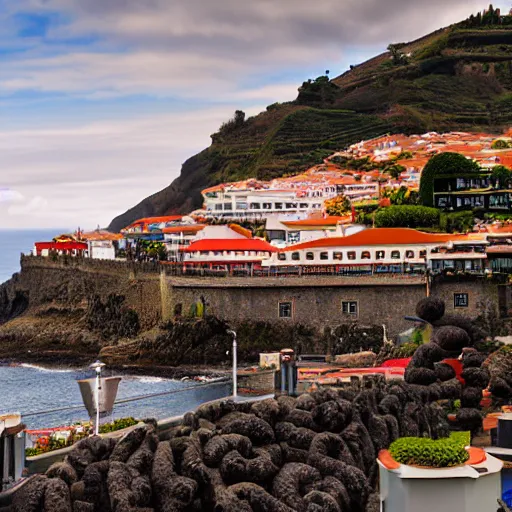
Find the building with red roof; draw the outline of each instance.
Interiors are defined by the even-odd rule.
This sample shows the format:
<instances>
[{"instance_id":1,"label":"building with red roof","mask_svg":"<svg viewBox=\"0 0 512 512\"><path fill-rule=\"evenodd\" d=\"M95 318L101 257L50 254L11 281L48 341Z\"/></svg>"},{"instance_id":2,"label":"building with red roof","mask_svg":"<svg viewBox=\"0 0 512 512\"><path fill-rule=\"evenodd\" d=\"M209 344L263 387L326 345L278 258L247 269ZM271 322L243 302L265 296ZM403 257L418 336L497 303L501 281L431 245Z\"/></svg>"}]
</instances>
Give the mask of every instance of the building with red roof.
<instances>
[{"instance_id":1,"label":"building with red roof","mask_svg":"<svg viewBox=\"0 0 512 512\"><path fill-rule=\"evenodd\" d=\"M270 257L277 249L264 240L254 238L240 237L242 238L218 239L203 239L193 242L183 250L184 255L183 264L185 268L198 268L227 271L240 270L251 272L252 270L261 268L261 263Z\"/></svg>"},{"instance_id":2,"label":"building with red roof","mask_svg":"<svg viewBox=\"0 0 512 512\"><path fill-rule=\"evenodd\" d=\"M348 236L321 238L290 246L280 250L269 259L263 262L263 267L302 267L305 273L323 271L346 273L389 273L424 272L428 269L435 273L448 271L483 272L486 258L485 247L489 244L484 236L479 234L463 235L426 233L407 228L375 228L364 230Z\"/></svg>"}]
</instances>

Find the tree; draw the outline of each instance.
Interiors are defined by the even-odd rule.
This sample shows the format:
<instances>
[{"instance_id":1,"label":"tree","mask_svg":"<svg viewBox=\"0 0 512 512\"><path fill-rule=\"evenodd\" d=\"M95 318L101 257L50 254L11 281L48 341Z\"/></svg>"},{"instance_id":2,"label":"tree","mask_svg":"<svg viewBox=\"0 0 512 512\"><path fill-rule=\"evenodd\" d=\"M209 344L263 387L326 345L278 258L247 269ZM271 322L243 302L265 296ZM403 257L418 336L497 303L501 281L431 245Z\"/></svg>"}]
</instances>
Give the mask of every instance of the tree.
<instances>
[{"instance_id":1,"label":"tree","mask_svg":"<svg viewBox=\"0 0 512 512\"><path fill-rule=\"evenodd\" d=\"M497 139L491 144L492 149L506 149L511 147L510 143L505 140L501 139Z\"/></svg>"},{"instance_id":2,"label":"tree","mask_svg":"<svg viewBox=\"0 0 512 512\"><path fill-rule=\"evenodd\" d=\"M434 180L436 176L445 175L457 175L476 172L480 170L478 163L458 153L449 152L445 152L436 155L431 158L425 166L421 175L420 184L420 198L423 205L428 206L433 206Z\"/></svg>"},{"instance_id":3,"label":"tree","mask_svg":"<svg viewBox=\"0 0 512 512\"><path fill-rule=\"evenodd\" d=\"M387 171L393 179L397 179L400 177L401 173L405 171L406 169L405 167L399 164L395 164L390 167L389 167Z\"/></svg>"},{"instance_id":4,"label":"tree","mask_svg":"<svg viewBox=\"0 0 512 512\"><path fill-rule=\"evenodd\" d=\"M351 209L351 204L348 198L343 195L340 195L330 200L326 201L325 205L327 214L333 216L342 216L347 214Z\"/></svg>"},{"instance_id":5,"label":"tree","mask_svg":"<svg viewBox=\"0 0 512 512\"><path fill-rule=\"evenodd\" d=\"M501 165L493 166L491 177L491 181L494 186L500 189L508 188L511 184L512 180L512 173L510 169L505 166Z\"/></svg>"},{"instance_id":6,"label":"tree","mask_svg":"<svg viewBox=\"0 0 512 512\"><path fill-rule=\"evenodd\" d=\"M409 60L405 54L399 49L397 45L391 44L387 48L391 55L393 63L393 64L398 66L401 65L407 65L409 62Z\"/></svg>"}]
</instances>

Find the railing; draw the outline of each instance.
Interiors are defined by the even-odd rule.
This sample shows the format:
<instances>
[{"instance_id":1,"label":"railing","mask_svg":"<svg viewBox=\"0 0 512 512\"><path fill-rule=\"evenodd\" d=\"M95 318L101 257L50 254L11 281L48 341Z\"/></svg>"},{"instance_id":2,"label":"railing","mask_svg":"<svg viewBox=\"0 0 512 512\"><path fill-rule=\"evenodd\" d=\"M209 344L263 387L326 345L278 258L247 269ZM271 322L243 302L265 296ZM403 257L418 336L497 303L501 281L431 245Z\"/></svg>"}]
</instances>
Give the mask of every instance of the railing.
<instances>
[{"instance_id":1,"label":"railing","mask_svg":"<svg viewBox=\"0 0 512 512\"><path fill-rule=\"evenodd\" d=\"M194 391L203 388L229 384L230 380L227 378L219 381L189 386L177 390L173 390L138 396L121 399L115 401L114 405L118 405L132 402L145 400L164 396L177 394L189 391ZM72 405L64 407L22 414L23 418L38 416L43 416L55 413L76 410L85 410L85 405Z\"/></svg>"},{"instance_id":2,"label":"railing","mask_svg":"<svg viewBox=\"0 0 512 512\"><path fill-rule=\"evenodd\" d=\"M271 267L264 269L242 269L220 270L204 268L185 268L175 265L163 265L165 274L171 277L213 277L222 278L233 277L256 278L297 277L367 277L384 278L388 277L404 279L417 279L426 276L425 272L420 271L400 272L389 272L366 270L362 270L343 268L327 268L317 267L313 268L301 267Z\"/></svg>"}]
</instances>

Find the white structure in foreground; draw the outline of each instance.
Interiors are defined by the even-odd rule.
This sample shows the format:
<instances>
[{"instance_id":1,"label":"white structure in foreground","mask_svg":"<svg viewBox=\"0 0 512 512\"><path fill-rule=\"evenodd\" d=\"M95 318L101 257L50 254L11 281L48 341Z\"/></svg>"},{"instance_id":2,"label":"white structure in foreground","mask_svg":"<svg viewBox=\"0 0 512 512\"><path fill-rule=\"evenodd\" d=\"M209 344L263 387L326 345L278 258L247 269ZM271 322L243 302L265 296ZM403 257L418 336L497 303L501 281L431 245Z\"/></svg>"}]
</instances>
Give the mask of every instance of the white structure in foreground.
<instances>
[{"instance_id":1,"label":"white structure in foreground","mask_svg":"<svg viewBox=\"0 0 512 512\"><path fill-rule=\"evenodd\" d=\"M381 512L431 512L435 510L441 512L476 512L493 511L497 509L497 500L501 498L501 476L502 462L487 453L487 459L483 463L472 466L466 465L452 468L426 469L403 465L394 470L386 469L379 460Z\"/></svg>"}]
</instances>

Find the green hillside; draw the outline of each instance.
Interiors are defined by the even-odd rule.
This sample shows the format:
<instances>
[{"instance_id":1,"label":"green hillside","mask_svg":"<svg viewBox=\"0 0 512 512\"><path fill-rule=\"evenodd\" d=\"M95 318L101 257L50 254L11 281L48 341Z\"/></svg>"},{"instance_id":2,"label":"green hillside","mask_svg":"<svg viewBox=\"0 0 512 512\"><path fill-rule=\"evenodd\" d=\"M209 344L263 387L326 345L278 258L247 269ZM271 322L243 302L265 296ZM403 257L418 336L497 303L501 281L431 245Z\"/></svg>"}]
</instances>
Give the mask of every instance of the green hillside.
<instances>
[{"instance_id":1,"label":"green hillside","mask_svg":"<svg viewBox=\"0 0 512 512\"><path fill-rule=\"evenodd\" d=\"M150 197L111 222L110 229L119 230L137 218L145 216L187 212L202 205L200 190L217 183L253 177L267 179L305 170L331 153L355 142L385 133L419 133L427 131L475 131L500 132L512 123L512 18L499 16L494 11L437 31L413 42L394 44L384 53L331 80L324 77L303 82L296 99L288 103L270 105L266 111L248 119L240 112L213 135L211 146L184 162L180 176L170 186Z\"/></svg>"}]
</instances>

